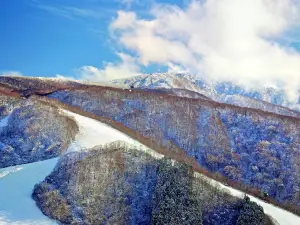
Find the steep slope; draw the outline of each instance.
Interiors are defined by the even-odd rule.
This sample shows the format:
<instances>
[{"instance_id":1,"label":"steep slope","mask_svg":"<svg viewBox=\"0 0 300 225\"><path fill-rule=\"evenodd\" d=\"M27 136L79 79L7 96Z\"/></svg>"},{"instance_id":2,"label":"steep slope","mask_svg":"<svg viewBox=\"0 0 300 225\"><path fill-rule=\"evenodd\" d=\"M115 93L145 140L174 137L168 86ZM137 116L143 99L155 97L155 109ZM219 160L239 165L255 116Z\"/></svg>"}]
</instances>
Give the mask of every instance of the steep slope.
<instances>
[{"instance_id":1,"label":"steep slope","mask_svg":"<svg viewBox=\"0 0 300 225\"><path fill-rule=\"evenodd\" d=\"M153 73L155 74L142 75L126 79L116 80L110 82L121 87L127 87L130 85L140 88L153 88L157 89L161 88L178 89L184 89L197 92L216 101L232 104L245 107L261 109L265 111L278 113L284 115L296 116L300 117L300 113L282 106L290 106L296 108L300 106L300 98L299 101L298 106L291 103L286 99L283 91L272 88L260 89L256 90L252 89L248 90L240 86L238 86L228 82L214 82L205 80L187 73Z\"/></svg>"},{"instance_id":2,"label":"steep slope","mask_svg":"<svg viewBox=\"0 0 300 225\"><path fill-rule=\"evenodd\" d=\"M298 189L300 182L298 174L300 153L300 120L293 117L282 116L257 110L241 108L223 104L219 104L208 100L180 98L162 94L145 92L138 90L129 91L104 87L92 87L83 89L59 91L48 96L69 104L75 106L99 116L103 116L115 120L164 146L164 148L173 151L170 144L174 144L195 160L197 164L211 171L225 176L241 189L260 195L260 192L266 192L280 204L297 211L297 206L300 202L298 195Z\"/></svg>"}]
</instances>

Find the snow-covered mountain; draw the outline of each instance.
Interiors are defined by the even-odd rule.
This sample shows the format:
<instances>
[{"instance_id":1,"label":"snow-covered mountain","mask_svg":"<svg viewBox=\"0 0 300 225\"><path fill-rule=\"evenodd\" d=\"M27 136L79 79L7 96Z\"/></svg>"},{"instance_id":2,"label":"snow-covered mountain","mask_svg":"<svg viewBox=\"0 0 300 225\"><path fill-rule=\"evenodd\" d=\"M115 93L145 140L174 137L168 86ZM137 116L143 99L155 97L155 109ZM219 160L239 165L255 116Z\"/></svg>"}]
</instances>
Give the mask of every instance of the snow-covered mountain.
<instances>
[{"instance_id":1,"label":"snow-covered mountain","mask_svg":"<svg viewBox=\"0 0 300 225\"><path fill-rule=\"evenodd\" d=\"M199 93L216 101L240 106L259 109L284 115L296 116L299 117L300 113L296 112L295 109L300 110L300 98L298 104L293 104L287 100L283 91L274 88L248 89L241 86L235 85L229 82L214 82L206 80L188 73L154 73L152 74L145 74L125 79L115 80L111 81L111 84L120 86L121 87L128 87L132 85L136 88L150 88L157 89L161 88L178 89L184 89ZM294 108L292 109L286 107L288 107Z\"/></svg>"},{"instance_id":2,"label":"snow-covered mountain","mask_svg":"<svg viewBox=\"0 0 300 225\"><path fill-rule=\"evenodd\" d=\"M102 170L105 161L109 170L117 166L117 177L108 177L107 192L116 184L124 184L126 188L125 193L136 194L132 197L124 197L126 211L119 211L122 215L129 210L136 219L140 219L140 205L146 202L137 200L153 194L147 185L148 172L154 177L156 169L151 170L158 162L155 157L145 164L139 165L139 155L143 160L145 151L152 157L158 154L171 158L171 170L177 171L177 162L190 166L194 172L203 174L209 180L213 179L218 184L225 183L239 190L270 202L258 201L279 224L298 224L298 217L274 206L274 204L300 215L299 201L299 143L300 121L297 117L297 112L256 99L240 95L224 95L225 100L220 101L221 96L215 88L203 95L206 85L201 85L186 74L184 79L178 75L175 80L170 81L172 88L163 81L145 78L150 86L129 90L130 81L116 82L113 87L96 84L77 84L39 78L0 78L0 98L3 103L0 108L0 142L5 144L0 149L2 164L6 166L37 161L60 156L68 152L69 157L77 154L72 151L85 150L93 152L92 159L93 163L91 168L89 160L77 163L88 166L83 170L70 162L70 169L58 166L55 174L45 178L44 183L35 193L36 199L46 215L57 215L56 219L60 221L60 215L65 215L85 218L75 203L80 199L79 206L99 207L97 198L87 196L98 196L93 183L103 181L92 174L93 170ZM230 225L239 214L235 204L233 209L226 204L203 212L203 221L214 219L225 221ZM93 145L108 144L112 141L127 141L135 146L138 142L144 144L143 153L124 152L120 146L104 156L97 151L105 151L104 147ZM31 176L25 165L20 165L21 170L9 168L1 170L0 177L6 182L20 174ZM168 172L157 176L163 183L168 181ZM219 103L223 101L237 102L244 107ZM132 171L131 162L143 171L139 173ZM24 193L23 199L31 200L29 188ZM184 191L188 189L184 180L181 188L172 190ZM7 211L15 209L10 205L1 204ZM7 212L4 217L9 221L15 220ZM67 175L66 180L58 178L58 174ZM221 194L220 202L230 199ZM262 215L260 209L253 205L258 215ZM65 187L73 189L66 196ZM110 218L110 213L104 210L106 218ZM246 102L241 102L240 98L249 98ZM249 107L249 101L258 105ZM112 207L116 207L117 202L112 201ZM56 200L61 203L58 211ZM87 177L89 182L81 183ZM130 198L138 204L131 204ZM230 212L233 217L226 219ZM81 173L79 177L72 171ZM78 194L75 199L72 193ZM163 85L155 89L155 85ZM83 190L93 190L88 193ZM85 157L90 154L82 153ZM104 199L110 201L115 198ZM177 198L173 196L175 203ZM70 181L69 175L73 176ZM117 179L119 175L123 178Z\"/></svg>"}]
</instances>

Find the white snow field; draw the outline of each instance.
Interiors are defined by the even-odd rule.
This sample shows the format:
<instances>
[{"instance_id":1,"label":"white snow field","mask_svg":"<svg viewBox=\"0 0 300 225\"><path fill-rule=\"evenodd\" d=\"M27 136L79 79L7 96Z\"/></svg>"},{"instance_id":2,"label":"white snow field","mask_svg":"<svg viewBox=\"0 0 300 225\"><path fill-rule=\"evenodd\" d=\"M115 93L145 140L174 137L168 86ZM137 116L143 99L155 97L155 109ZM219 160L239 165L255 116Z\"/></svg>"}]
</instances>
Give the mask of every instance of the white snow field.
<instances>
[{"instance_id":1,"label":"white snow field","mask_svg":"<svg viewBox=\"0 0 300 225\"><path fill-rule=\"evenodd\" d=\"M118 140L127 142L131 144L135 144L135 141L124 134L105 124L93 119L76 114L66 110L63 110L62 113L75 119L76 122L79 127L79 132L76 137L76 140L72 143L68 149L68 151L80 151L84 149L91 148L97 145L101 145Z\"/></svg>"},{"instance_id":2,"label":"white snow field","mask_svg":"<svg viewBox=\"0 0 300 225\"><path fill-rule=\"evenodd\" d=\"M48 225L57 224L55 221L51 220L42 214L35 204L31 197L32 190L35 184L43 180L47 175L51 173L57 162L58 158L46 160L15 167L0 169L0 225ZM79 132L76 136L75 140L68 149L68 152L84 150L99 145L104 145L116 141L121 141L138 146L140 150L145 151L158 159L164 156L159 154L129 137L125 134L107 125L96 120L63 110L63 113L75 119L79 127ZM250 195L251 200L256 202L263 207L265 212L275 220L277 224L284 225L300 225L300 217L258 199ZM235 196L242 198L244 193L235 189L225 186L221 183L210 179L196 172L194 176L201 176L209 180L211 184L219 187Z\"/></svg>"},{"instance_id":3,"label":"white snow field","mask_svg":"<svg viewBox=\"0 0 300 225\"><path fill-rule=\"evenodd\" d=\"M57 224L42 214L42 213L37 207L34 201L31 197L32 191L35 184L43 180L53 169L57 162L57 158L53 159L27 164L22 165L22 167L16 167L18 168L23 168L18 170L14 167L11 167L0 169L0 174L5 174L7 175L0 178L0 225L42 225Z\"/></svg>"},{"instance_id":4,"label":"white snow field","mask_svg":"<svg viewBox=\"0 0 300 225\"><path fill-rule=\"evenodd\" d=\"M116 141L121 141L127 143L125 144L134 145L138 149L146 152L150 154L154 157L160 158L164 156L158 153L157 153L151 149L121 132L111 127L106 124L90 118L65 110L61 111L66 115L67 115L75 119L76 122L79 127L79 132L76 137L76 140L72 143L68 149L68 152L75 151L80 151L100 145L104 145Z\"/></svg>"}]
</instances>

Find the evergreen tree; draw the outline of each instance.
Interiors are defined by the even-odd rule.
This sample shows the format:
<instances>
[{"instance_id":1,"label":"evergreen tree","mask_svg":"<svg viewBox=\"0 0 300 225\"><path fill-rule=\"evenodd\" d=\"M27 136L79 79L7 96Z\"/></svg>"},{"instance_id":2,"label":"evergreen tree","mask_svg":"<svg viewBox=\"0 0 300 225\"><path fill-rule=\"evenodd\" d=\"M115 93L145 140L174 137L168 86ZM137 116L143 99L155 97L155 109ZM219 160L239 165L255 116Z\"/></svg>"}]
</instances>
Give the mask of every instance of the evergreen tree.
<instances>
[{"instance_id":1,"label":"evergreen tree","mask_svg":"<svg viewBox=\"0 0 300 225\"><path fill-rule=\"evenodd\" d=\"M266 223L266 218L264 214L263 208L255 203L256 202L251 202L249 197L247 196L245 196L243 200L241 202L241 207L240 214L237 221L237 225L254 225L252 224L259 225L265 225Z\"/></svg>"},{"instance_id":2,"label":"evergreen tree","mask_svg":"<svg viewBox=\"0 0 300 225\"><path fill-rule=\"evenodd\" d=\"M152 224L180 224L185 225L196 224L202 224L202 220L201 207L199 202L193 197L192 188L192 184L193 174L191 169L187 166L183 164L175 163L173 167L171 160L166 159L162 159L159 164L158 171L157 173L158 177L157 184L154 192L152 206Z\"/></svg>"}]
</instances>

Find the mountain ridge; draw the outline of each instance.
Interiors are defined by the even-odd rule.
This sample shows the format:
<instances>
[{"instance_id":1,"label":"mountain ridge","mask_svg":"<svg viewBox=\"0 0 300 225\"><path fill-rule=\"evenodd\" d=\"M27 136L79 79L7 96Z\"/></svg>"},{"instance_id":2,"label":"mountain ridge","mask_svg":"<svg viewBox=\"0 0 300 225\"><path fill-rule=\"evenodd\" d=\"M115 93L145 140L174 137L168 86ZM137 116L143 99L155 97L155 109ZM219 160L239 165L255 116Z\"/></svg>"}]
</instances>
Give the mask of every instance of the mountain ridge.
<instances>
[{"instance_id":1,"label":"mountain ridge","mask_svg":"<svg viewBox=\"0 0 300 225\"><path fill-rule=\"evenodd\" d=\"M247 90L241 86L235 85L229 82L216 82L208 81L188 73L154 73L152 74L146 74L138 76L116 80L111 81L110 83L115 85L126 86L132 85L139 88L181 88L197 92L219 102L227 103L242 106L247 106L251 108L258 108L282 114L286 113L289 114L298 114L300 110L293 110L289 108L294 105L284 97L284 92L281 90L273 88L269 88L251 89ZM298 107L296 104L296 109L300 107L300 99L299 97Z\"/></svg>"}]
</instances>

